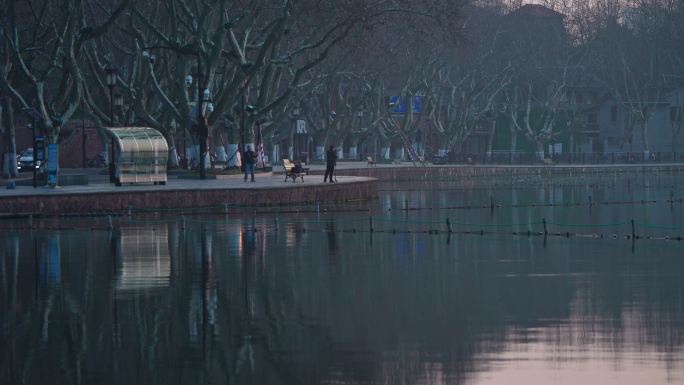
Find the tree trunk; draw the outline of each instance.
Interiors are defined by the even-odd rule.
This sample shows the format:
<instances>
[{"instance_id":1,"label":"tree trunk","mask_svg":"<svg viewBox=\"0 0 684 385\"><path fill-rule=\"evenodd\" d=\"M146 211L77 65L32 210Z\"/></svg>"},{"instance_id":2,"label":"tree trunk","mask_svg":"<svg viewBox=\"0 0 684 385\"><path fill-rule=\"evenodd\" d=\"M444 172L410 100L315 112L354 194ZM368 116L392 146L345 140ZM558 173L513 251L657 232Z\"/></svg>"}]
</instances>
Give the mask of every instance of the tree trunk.
<instances>
[{"instance_id":1,"label":"tree trunk","mask_svg":"<svg viewBox=\"0 0 684 385\"><path fill-rule=\"evenodd\" d=\"M403 146L396 146L395 149L394 159L401 160L405 160L405 150Z\"/></svg>"},{"instance_id":2,"label":"tree trunk","mask_svg":"<svg viewBox=\"0 0 684 385\"><path fill-rule=\"evenodd\" d=\"M517 149L517 134L516 130L512 129L511 132L510 153L510 163L513 164L515 160L515 153Z\"/></svg>"},{"instance_id":3,"label":"tree trunk","mask_svg":"<svg viewBox=\"0 0 684 385\"><path fill-rule=\"evenodd\" d=\"M211 159L212 152L214 156L214 162L218 162L225 163L227 159L225 147L221 139L221 135L218 128L213 126L208 129L210 133L207 140L208 142L207 151L210 155L210 161Z\"/></svg>"},{"instance_id":4,"label":"tree trunk","mask_svg":"<svg viewBox=\"0 0 684 385\"><path fill-rule=\"evenodd\" d=\"M13 117L13 112L11 103L11 99L5 97L3 105L0 105L0 125L4 126L4 130L0 129L0 132L4 132L4 141L2 169L2 174L4 178L18 177L18 172L16 158L16 142Z\"/></svg>"},{"instance_id":5,"label":"tree trunk","mask_svg":"<svg viewBox=\"0 0 684 385\"><path fill-rule=\"evenodd\" d=\"M321 145L316 145L315 155L315 159L319 161L324 161L325 159L325 147Z\"/></svg>"},{"instance_id":6,"label":"tree trunk","mask_svg":"<svg viewBox=\"0 0 684 385\"><path fill-rule=\"evenodd\" d=\"M214 151L216 155L216 161L221 162L227 162L227 158L228 158L227 152L225 148L222 144L215 145L214 150Z\"/></svg>"},{"instance_id":7,"label":"tree trunk","mask_svg":"<svg viewBox=\"0 0 684 385\"><path fill-rule=\"evenodd\" d=\"M486 158L487 162L491 162L492 158L492 154L494 137L496 132L496 120L492 120L489 131L489 136L487 141Z\"/></svg>"},{"instance_id":8,"label":"tree trunk","mask_svg":"<svg viewBox=\"0 0 684 385\"><path fill-rule=\"evenodd\" d=\"M229 143L227 146L226 155L227 167L234 167L239 166L238 157L237 152L238 154L239 148L239 147L237 143Z\"/></svg>"},{"instance_id":9,"label":"tree trunk","mask_svg":"<svg viewBox=\"0 0 684 385\"><path fill-rule=\"evenodd\" d=\"M672 138L671 145L672 157L672 161L676 161L677 144L679 133L679 128L674 126L672 128ZM679 124L681 123L677 123L675 124Z\"/></svg>"},{"instance_id":10,"label":"tree trunk","mask_svg":"<svg viewBox=\"0 0 684 385\"><path fill-rule=\"evenodd\" d=\"M350 146L349 149L348 158L351 160L358 160L358 150L357 145L352 145L354 146Z\"/></svg>"},{"instance_id":11,"label":"tree trunk","mask_svg":"<svg viewBox=\"0 0 684 385\"><path fill-rule=\"evenodd\" d=\"M171 169L179 167L179 159L178 152L176 147L175 134L168 133L167 135L169 147L168 152L167 168Z\"/></svg>"},{"instance_id":12,"label":"tree trunk","mask_svg":"<svg viewBox=\"0 0 684 385\"><path fill-rule=\"evenodd\" d=\"M168 151L168 155L167 168L170 169L178 168L179 166L179 157L177 149L174 145Z\"/></svg>"},{"instance_id":13,"label":"tree trunk","mask_svg":"<svg viewBox=\"0 0 684 385\"><path fill-rule=\"evenodd\" d=\"M574 158L574 150L575 152L574 145L574 132L571 132L569 138L569 161L572 165Z\"/></svg>"},{"instance_id":14,"label":"tree trunk","mask_svg":"<svg viewBox=\"0 0 684 385\"><path fill-rule=\"evenodd\" d=\"M543 161L545 157L544 147L544 143L539 141L537 141L536 146L537 144L537 149L536 154L537 158L539 161Z\"/></svg>"},{"instance_id":15,"label":"tree trunk","mask_svg":"<svg viewBox=\"0 0 684 385\"><path fill-rule=\"evenodd\" d=\"M294 161L295 154L294 153L294 133L295 129L294 125L297 122L293 122L293 127L291 127L290 132L288 138L288 159L292 161Z\"/></svg>"},{"instance_id":16,"label":"tree trunk","mask_svg":"<svg viewBox=\"0 0 684 385\"><path fill-rule=\"evenodd\" d=\"M352 136L350 139L349 144L349 149L348 158L351 160L358 160L358 148L359 140L356 136Z\"/></svg>"},{"instance_id":17,"label":"tree trunk","mask_svg":"<svg viewBox=\"0 0 684 385\"><path fill-rule=\"evenodd\" d=\"M271 145L271 155L270 153L271 161L271 165L274 166L279 163L280 163L280 144L277 142L273 142ZM229 151L229 159L230 157L230 150ZM229 147L230 148L230 144Z\"/></svg>"},{"instance_id":18,"label":"tree trunk","mask_svg":"<svg viewBox=\"0 0 684 385\"><path fill-rule=\"evenodd\" d=\"M642 125L641 136L642 134L642 139L644 147L644 160L648 160L650 152L649 144L648 139L647 133L648 129L648 123L647 119L645 119Z\"/></svg>"}]
</instances>

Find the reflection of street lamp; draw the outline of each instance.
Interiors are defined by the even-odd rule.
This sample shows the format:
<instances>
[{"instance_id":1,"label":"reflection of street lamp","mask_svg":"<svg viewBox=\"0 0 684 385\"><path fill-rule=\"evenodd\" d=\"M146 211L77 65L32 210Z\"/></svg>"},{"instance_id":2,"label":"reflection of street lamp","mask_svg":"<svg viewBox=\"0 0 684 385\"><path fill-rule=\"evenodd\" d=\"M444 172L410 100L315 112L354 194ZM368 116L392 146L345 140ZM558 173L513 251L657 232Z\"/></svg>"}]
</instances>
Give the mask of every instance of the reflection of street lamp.
<instances>
[{"instance_id":1,"label":"reflection of street lamp","mask_svg":"<svg viewBox=\"0 0 684 385\"><path fill-rule=\"evenodd\" d=\"M109 88L110 98L110 126L113 127L114 125L114 100L113 91L115 86L117 82L117 70L112 66L108 64L105 68L106 84ZM111 140L111 149L109 169L110 183L115 182L115 178L114 149L115 146L113 133L112 135Z\"/></svg>"}]
</instances>

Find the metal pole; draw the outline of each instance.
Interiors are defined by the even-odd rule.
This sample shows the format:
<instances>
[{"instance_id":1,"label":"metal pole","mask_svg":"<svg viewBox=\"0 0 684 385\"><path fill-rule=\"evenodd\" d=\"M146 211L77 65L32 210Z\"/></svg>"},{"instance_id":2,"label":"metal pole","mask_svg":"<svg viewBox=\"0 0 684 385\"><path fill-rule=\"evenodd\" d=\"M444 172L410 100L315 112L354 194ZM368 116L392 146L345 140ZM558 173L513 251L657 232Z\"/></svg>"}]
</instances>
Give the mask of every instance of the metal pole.
<instances>
[{"instance_id":1,"label":"metal pole","mask_svg":"<svg viewBox=\"0 0 684 385\"><path fill-rule=\"evenodd\" d=\"M81 101L82 132L82 167L86 169L86 141L85 126L85 122L83 114L84 113L83 108L83 101Z\"/></svg>"},{"instance_id":2,"label":"metal pole","mask_svg":"<svg viewBox=\"0 0 684 385\"><path fill-rule=\"evenodd\" d=\"M182 158L184 163L184 168L186 169L188 168L187 149L186 126L185 128L184 126L182 130L183 142L183 154Z\"/></svg>"},{"instance_id":3,"label":"metal pole","mask_svg":"<svg viewBox=\"0 0 684 385\"><path fill-rule=\"evenodd\" d=\"M199 150L200 162L199 167L200 179L205 179L205 164L206 142L206 130L202 108L203 104L201 70L201 61L199 48L196 53L197 59L197 77L198 81L197 86L197 106L198 130Z\"/></svg>"},{"instance_id":4,"label":"metal pole","mask_svg":"<svg viewBox=\"0 0 684 385\"><path fill-rule=\"evenodd\" d=\"M33 187L36 188L37 186L37 173L36 169L38 152L36 140L36 121L35 117L32 117L32 136L33 158L32 167ZM45 154L43 154L43 157L46 158Z\"/></svg>"},{"instance_id":5,"label":"metal pole","mask_svg":"<svg viewBox=\"0 0 684 385\"><path fill-rule=\"evenodd\" d=\"M288 158L292 161L294 162L296 158L295 143L294 135L296 124L296 116L295 116L292 123L290 133L288 147L289 145L288 152Z\"/></svg>"},{"instance_id":6,"label":"metal pole","mask_svg":"<svg viewBox=\"0 0 684 385\"><path fill-rule=\"evenodd\" d=\"M115 183L115 173L114 152L115 146L113 133L111 136L111 145L110 162L109 169L110 183ZM113 86L109 85L110 95L110 117L111 127L114 127L114 109L113 90Z\"/></svg>"},{"instance_id":7,"label":"metal pole","mask_svg":"<svg viewBox=\"0 0 684 385\"><path fill-rule=\"evenodd\" d=\"M244 161L245 143L244 127L245 125L244 115L245 113L245 102L244 85L241 89L241 110L240 133L241 137L240 140L241 156L241 160Z\"/></svg>"}]
</instances>

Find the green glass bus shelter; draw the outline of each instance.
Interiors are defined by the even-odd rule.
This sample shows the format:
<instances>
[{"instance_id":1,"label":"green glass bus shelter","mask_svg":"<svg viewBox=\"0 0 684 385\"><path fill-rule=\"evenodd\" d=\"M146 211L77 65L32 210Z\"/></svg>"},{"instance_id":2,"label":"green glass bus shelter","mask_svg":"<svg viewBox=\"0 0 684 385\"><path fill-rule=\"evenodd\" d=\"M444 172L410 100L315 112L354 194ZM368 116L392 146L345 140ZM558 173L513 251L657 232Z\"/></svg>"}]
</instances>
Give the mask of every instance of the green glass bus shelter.
<instances>
[{"instance_id":1,"label":"green glass bus shelter","mask_svg":"<svg viewBox=\"0 0 684 385\"><path fill-rule=\"evenodd\" d=\"M106 129L109 134L113 136L115 145L115 172L117 185L144 183L165 184L167 180L166 168L168 156L168 146L165 138L159 131L148 127L110 127Z\"/></svg>"}]
</instances>

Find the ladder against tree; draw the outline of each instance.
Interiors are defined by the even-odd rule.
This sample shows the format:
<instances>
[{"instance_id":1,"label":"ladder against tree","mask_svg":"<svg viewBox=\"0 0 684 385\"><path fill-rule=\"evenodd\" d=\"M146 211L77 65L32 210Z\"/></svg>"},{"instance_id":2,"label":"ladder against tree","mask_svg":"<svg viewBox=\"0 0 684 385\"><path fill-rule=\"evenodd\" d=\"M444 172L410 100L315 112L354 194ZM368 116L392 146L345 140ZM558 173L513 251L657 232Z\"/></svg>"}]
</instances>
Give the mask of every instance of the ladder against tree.
<instances>
[{"instance_id":1,"label":"ladder against tree","mask_svg":"<svg viewBox=\"0 0 684 385\"><path fill-rule=\"evenodd\" d=\"M409 156L413 164L413 165L417 167L416 160L418 160L422 162L419 158L419 157L416 151L413 147L409 140L398 125L394 122L395 127L398 134L402 141L404 146L407 150L409 154Z\"/></svg>"}]
</instances>

